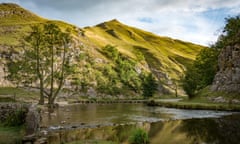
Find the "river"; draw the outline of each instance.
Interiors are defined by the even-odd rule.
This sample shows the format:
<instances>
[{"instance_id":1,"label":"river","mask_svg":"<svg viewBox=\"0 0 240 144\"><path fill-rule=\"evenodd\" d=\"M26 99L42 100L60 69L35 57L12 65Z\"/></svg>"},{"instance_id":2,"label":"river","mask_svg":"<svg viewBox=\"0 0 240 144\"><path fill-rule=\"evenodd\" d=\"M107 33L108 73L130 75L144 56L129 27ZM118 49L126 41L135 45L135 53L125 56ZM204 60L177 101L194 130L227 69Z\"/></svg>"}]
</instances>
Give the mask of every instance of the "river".
<instances>
[{"instance_id":1,"label":"river","mask_svg":"<svg viewBox=\"0 0 240 144\"><path fill-rule=\"evenodd\" d=\"M151 144L189 144L194 143L224 144L228 143L237 144L240 140L240 115L237 113L220 111L202 110L186 110L158 107L150 107L143 104L75 104L71 105L61 106L52 113L42 112L41 134L47 138L48 143L66 143L74 141L87 141L91 143L92 140L103 140L112 141L118 143L127 143L132 132L137 128L141 128L148 132Z\"/></svg>"}]
</instances>

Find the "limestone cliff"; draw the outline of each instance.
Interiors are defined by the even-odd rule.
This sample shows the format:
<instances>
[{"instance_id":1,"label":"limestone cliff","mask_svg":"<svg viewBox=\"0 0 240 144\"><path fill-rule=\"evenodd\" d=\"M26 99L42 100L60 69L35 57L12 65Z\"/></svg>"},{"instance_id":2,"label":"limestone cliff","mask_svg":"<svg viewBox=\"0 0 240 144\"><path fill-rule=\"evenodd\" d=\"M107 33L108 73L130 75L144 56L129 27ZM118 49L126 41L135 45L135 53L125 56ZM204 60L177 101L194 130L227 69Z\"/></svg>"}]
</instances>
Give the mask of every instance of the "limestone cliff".
<instances>
[{"instance_id":1,"label":"limestone cliff","mask_svg":"<svg viewBox=\"0 0 240 144\"><path fill-rule=\"evenodd\" d=\"M216 75L212 86L212 90L215 91L216 91L235 92L240 93L240 45L239 43L232 46L228 46L223 49L222 50L219 56L218 61L219 70Z\"/></svg>"}]
</instances>

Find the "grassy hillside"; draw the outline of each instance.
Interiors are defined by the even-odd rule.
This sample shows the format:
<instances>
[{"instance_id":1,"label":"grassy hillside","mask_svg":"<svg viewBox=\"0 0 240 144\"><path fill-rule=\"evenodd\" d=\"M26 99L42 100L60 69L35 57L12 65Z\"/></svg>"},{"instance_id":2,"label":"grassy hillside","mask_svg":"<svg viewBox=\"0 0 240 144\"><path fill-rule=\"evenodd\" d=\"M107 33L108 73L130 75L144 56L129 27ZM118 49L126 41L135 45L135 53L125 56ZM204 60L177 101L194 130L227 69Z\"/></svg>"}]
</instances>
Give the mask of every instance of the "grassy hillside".
<instances>
[{"instance_id":1,"label":"grassy hillside","mask_svg":"<svg viewBox=\"0 0 240 144\"><path fill-rule=\"evenodd\" d=\"M172 79L179 80L179 78L183 73L187 65L189 65L195 58L195 57L203 47L203 46L198 45L191 43L178 40L172 39L168 37L161 37L149 32L144 31L136 28L125 25L116 20L110 20L112 21L102 23L93 27L88 27L84 29L87 37L97 45L101 48L106 45L109 44L116 46L120 52L136 60L140 60L144 65L145 61L152 72L159 73L159 78L164 76Z\"/></svg>"},{"instance_id":2,"label":"grassy hillside","mask_svg":"<svg viewBox=\"0 0 240 144\"><path fill-rule=\"evenodd\" d=\"M64 22L44 19L26 10L15 4L0 4L0 53L3 57L14 51L21 51L21 44L23 41L24 36L28 35L32 25L37 25L45 23L53 23L57 25L63 30L67 28L71 29L74 40L73 46L77 49L79 49L79 54L78 67L75 71L78 73L71 77L74 79L74 92L78 95L101 95L102 93L110 95L141 95L141 83L143 80L143 74L151 72L158 78L160 86L158 91L163 93L163 89L172 89L174 81L178 81L183 74L185 69L195 58L195 57L203 47L202 46L166 37L161 37L149 32L125 25L116 20L102 23L93 27L79 28L78 27ZM117 55L117 59L106 55L113 52L106 49L106 45L114 46L117 50L113 49ZM5 59L0 59L0 70L2 69ZM0 73L0 79L2 77Z\"/></svg>"}]
</instances>

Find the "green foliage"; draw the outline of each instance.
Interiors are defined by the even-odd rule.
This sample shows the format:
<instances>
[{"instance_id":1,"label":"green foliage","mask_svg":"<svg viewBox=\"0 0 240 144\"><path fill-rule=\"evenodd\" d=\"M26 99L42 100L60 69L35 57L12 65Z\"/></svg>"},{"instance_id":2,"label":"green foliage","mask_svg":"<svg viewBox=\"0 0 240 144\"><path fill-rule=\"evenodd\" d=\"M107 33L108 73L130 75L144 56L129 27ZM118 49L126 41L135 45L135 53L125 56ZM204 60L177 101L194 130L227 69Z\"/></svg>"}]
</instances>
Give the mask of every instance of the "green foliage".
<instances>
[{"instance_id":1,"label":"green foliage","mask_svg":"<svg viewBox=\"0 0 240 144\"><path fill-rule=\"evenodd\" d=\"M226 24L221 35L220 35L218 40L213 46L213 47L220 48L220 49L230 45L235 45L233 44L239 43L240 39L240 16L238 15L239 16L226 18Z\"/></svg>"},{"instance_id":2,"label":"green foliage","mask_svg":"<svg viewBox=\"0 0 240 144\"><path fill-rule=\"evenodd\" d=\"M136 62L123 55L114 47L110 45L106 45L102 50L103 55L104 54L110 59L114 62L114 65L109 65L104 67L103 70L103 75L107 75L108 77L106 81L102 80L99 84L99 90L105 93L112 94L118 94L120 93L122 88L124 87L137 93L140 92L141 88L142 80L139 74L135 71Z\"/></svg>"},{"instance_id":3,"label":"green foliage","mask_svg":"<svg viewBox=\"0 0 240 144\"><path fill-rule=\"evenodd\" d=\"M72 66L70 60L74 58L74 55L70 55L71 49L68 47L71 42L70 34L67 32L62 32L60 28L56 25L51 23L41 25L33 26L29 35L26 37L22 47L22 52L16 56L12 54L14 60L9 60L8 64L7 64L9 72L8 79L17 84L22 85L29 87L36 83L39 84L40 96L40 104L44 104L44 96L48 97L48 103L53 104L55 99L59 92L62 88L64 81L71 72Z\"/></svg>"},{"instance_id":4,"label":"green foliage","mask_svg":"<svg viewBox=\"0 0 240 144\"><path fill-rule=\"evenodd\" d=\"M137 129L135 130L130 138L129 142L131 143L129 144L148 144L150 143L148 135L146 131L142 129L138 128L140 129Z\"/></svg>"},{"instance_id":5,"label":"green foliage","mask_svg":"<svg viewBox=\"0 0 240 144\"><path fill-rule=\"evenodd\" d=\"M200 77L199 78L200 80L198 84L198 89L201 89L207 86L208 85L212 84L214 77L217 71L217 67L218 61L219 50L212 48L207 48L202 50L197 57L195 63L194 61L194 66L197 70L197 74L198 73Z\"/></svg>"},{"instance_id":6,"label":"green foliage","mask_svg":"<svg viewBox=\"0 0 240 144\"><path fill-rule=\"evenodd\" d=\"M209 85L213 82L214 77L217 71L217 63L219 52L219 50L214 48L205 48L207 49L203 49L199 54L191 67L189 67L182 82L183 84L183 88L190 98L194 97L197 91Z\"/></svg>"},{"instance_id":7,"label":"green foliage","mask_svg":"<svg viewBox=\"0 0 240 144\"><path fill-rule=\"evenodd\" d=\"M148 98L153 96L157 89L158 84L157 83L157 82L154 77L152 73L150 73L144 80L143 85L142 83L143 93L144 98Z\"/></svg>"},{"instance_id":8,"label":"green foliage","mask_svg":"<svg viewBox=\"0 0 240 144\"><path fill-rule=\"evenodd\" d=\"M198 80L199 76L199 72L198 74L197 71L193 66L192 68L188 68L188 69L183 80L182 81L182 86L188 96L191 98L195 96L195 92L197 88Z\"/></svg>"},{"instance_id":9,"label":"green foliage","mask_svg":"<svg viewBox=\"0 0 240 144\"><path fill-rule=\"evenodd\" d=\"M119 52L115 47L110 45L106 45L102 50L105 55L109 58L115 61L117 60L119 56Z\"/></svg>"},{"instance_id":10,"label":"green foliage","mask_svg":"<svg viewBox=\"0 0 240 144\"><path fill-rule=\"evenodd\" d=\"M191 97L193 97L198 91L211 84L212 84L215 75L217 71L217 68L218 56L220 52L219 48L220 49L230 45L234 45L240 41L240 28L239 30L240 24L240 16L235 16L237 17L231 17L226 19L226 24L224 28L223 32L220 36L217 42L210 48L203 49L198 55L191 68L188 69L186 73L185 77L183 80L183 87L187 94Z\"/></svg>"}]
</instances>

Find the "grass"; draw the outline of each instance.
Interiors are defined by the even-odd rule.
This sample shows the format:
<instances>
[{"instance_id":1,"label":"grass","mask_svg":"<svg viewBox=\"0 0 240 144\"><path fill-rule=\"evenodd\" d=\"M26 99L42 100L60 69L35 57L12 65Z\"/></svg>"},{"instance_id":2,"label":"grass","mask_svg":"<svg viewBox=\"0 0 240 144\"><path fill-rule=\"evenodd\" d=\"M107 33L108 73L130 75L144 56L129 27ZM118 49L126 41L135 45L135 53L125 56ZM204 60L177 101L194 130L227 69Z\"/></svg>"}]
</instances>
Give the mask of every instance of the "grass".
<instances>
[{"instance_id":1,"label":"grass","mask_svg":"<svg viewBox=\"0 0 240 144\"><path fill-rule=\"evenodd\" d=\"M23 126L15 127L4 127L0 125L0 143L3 144L9 144L13 143L16 144L20 144L24 133L24 129Z\"/></svg>"},{"instance_id":2,"label":"grass","mask_svg":"<svg viewBox=\"0 0 240 144\"><path fill-rule=\"evenodd\" d=\"M38 98L38 92L32 91L25 89L21 88L9 87L0 87L0 101L5 102L12 101L18 101L23 102L27 101L38 100L39 96ZM4 100L5 98L5 101Z\"/></svg>"},{"instance_id":3,"label":"grass","mask_svg":"<svg viewBox=\"0 0 240 144\"><path fill-rule=\"evenodd\" d=\"M193 109L210 110L218 110L235 111L240 111L240 105L238 104L233 104L228 102L222 103L218 103L212 102L209 98L209 96L197 96L191 99L186 98L188 97L178 97L183 99L182 100L177 102L160 101L156 100L155 101L156 105L161 106L169 107L172 108L189 109ZM172 98L173 98L172 96L164 96L163 99L168 99L168 97L171 99ZM228 98L229 96L229 95L225 95L224 98ZM232 96L236 96L235 94ZM230 96L231 98L231 94ZM212 97L214 97L213 95Z\"/></svg>"},{"instance_id":4,"label":"grass","mask_svg":"<svg viewBox=\"0 0 240 144\"><path fill-rule=\"evenodd\" d=\"M81 141L77 141L68 143L65 144L118 144L118 143L110 141L98 140L85 140Z\"/></svg>"},{"instance_id":5,"label":"grass","mask_svg":"<svg viewBox=\"0 0 240 144\"><path fill-rule=\"evenodd\" d=\"M11 4L7 3L9 4L0 4L0 7L1 11L6 11L11 13L4 16L4 18L1 18L0 21L0 25L10 25L23 24L37 22L42 22L46 20L42 18L19 6L15 4Z\"/></svg>"},{"instance_id":6,"label":"grass","mask_svg":"<svg viewBox=\"0 0 240 144\"><path fill-rule=\"evenodd\" d=\"M227 100L237 99L240 100L239 93L229 92L220 91L216 91L214 92L210 90L210 86L208 86L197 93L196 98L200 98L204 99L208 98L221 97L222 97Z\"/></svg>"},{"instance_id":7,"label":"grass","mask_svg":"<svg viewBox=\"0 0 240 144\"><path fill-rule=\"evenodd\" d=\"M214 103L209 103L197 102L185 101L181 101L179 102L156 102L156 105L159 106L163 106L171 108L187 109L191 109L208 110L215 110L232 111L240 111L240 105L236 104L230 104Z\"/></svg>"},{"instance_id":8,"label":"grass","mask_svg":"<svg viewBox=\"0 0 240 144\"><path fill-rule=\"evenodd\" d=\"M145 57L146 62L155 69L162 71L163 73L167 73L171 78L175 79L179 79L179 73L183 73L185 65L189 65L195 58L195 57L199 52L204 47L190 43L172 39L167 37L161 37L149 32L144 31L136 28L125 25L121 23L116 20L114 20L107 22L103 23L94 27L90 27L83 29L86 31L86 35L96 44L101 47L105 46L107 44L111 44L116 45L119 51L128 56L132 58L137 59L136 50L140 51ZM114 36L108 33L108 30L111 30L112 33L114 33Z\"/></svg>"}]
</instances>

